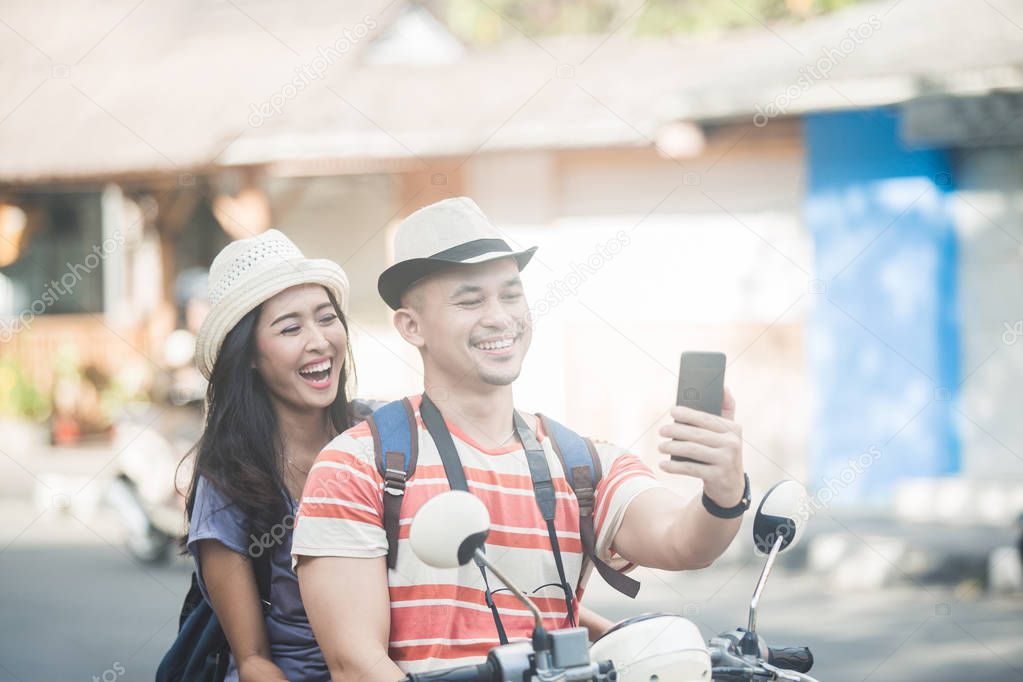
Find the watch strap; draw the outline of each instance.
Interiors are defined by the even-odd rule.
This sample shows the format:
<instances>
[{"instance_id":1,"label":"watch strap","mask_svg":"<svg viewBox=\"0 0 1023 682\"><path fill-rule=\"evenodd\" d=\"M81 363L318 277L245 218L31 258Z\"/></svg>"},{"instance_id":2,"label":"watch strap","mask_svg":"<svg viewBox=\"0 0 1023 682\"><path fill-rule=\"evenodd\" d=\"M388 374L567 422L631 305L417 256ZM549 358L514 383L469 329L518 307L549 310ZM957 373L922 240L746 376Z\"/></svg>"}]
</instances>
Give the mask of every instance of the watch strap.
<instances>
[{"instance_id":1,"label":"watch strap","mask_svg":"<svg viewBox=\"0 0 1023 682\"><path fill-rule=\"evenodd\" d=\"M732 519L741 516L744 512L748 510L751 504L750 481L748 475L744 473L744 490L740 502L736 505L732 507L726 508L719 505L715 502L704 492L702 496L702 503L706 510L712 515L719 518L728 519Z\"/></svg>"}]
</instances>

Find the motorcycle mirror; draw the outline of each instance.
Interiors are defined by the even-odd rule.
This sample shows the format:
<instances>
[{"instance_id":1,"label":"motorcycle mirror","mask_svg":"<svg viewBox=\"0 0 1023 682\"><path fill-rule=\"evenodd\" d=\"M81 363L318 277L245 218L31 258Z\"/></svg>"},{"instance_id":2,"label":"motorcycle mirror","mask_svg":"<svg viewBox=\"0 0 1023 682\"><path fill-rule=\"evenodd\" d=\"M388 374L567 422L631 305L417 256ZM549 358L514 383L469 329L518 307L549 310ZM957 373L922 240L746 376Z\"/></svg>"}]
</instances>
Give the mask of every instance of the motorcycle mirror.
<instances>
[{"instance_id":1,"label":"motorcycle mirror","mask_svg":"<svg viewBox=\"0 0 1023 682\"><path fill-rule=\"evenodd\" d=\"M471 561L476 550L482 548L489 533L490 517L485 505L472 494L462 491L449 491L431 498L418 510L411 524L409 540L414 553L421 561L435 568L455 568Z\"/></svg>"},{"instance_id":2,"label":"motorcycle mirror","mask_svg":"<svg viewBox=\"0 0 1023 682\"><path fill-rule=\"evenodd\" d=\"M801 538L808 518L808 498L806 490L801 484L793 480L783 480L767 491L760 503L753 524L753 535L755 548L758 554L768 554L781 537L779 552L795 546Z\"/></svg>"}]
</instances>

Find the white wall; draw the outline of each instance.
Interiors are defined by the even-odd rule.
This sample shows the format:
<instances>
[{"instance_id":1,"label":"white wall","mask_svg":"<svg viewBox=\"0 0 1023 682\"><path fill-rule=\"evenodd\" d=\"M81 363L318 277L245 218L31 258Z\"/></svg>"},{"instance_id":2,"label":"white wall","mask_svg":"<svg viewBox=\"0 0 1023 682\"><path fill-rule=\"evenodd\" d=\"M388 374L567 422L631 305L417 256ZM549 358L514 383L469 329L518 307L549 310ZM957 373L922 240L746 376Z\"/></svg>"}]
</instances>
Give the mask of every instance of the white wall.
<instances>
[{"instance_id":1,"label":"white wall","mask_svg":"<svg viewBox=\"0 0 1023 682\"><path fill-rule=\"evenodd\" d=\"M720 349L730 357L727 382L736 394L747 438L746 457L752 475L765 484L786 476L804 477L810 402L804 366L802 326L811 261L810 242L800 223L803 165L797 142L786 146L724 154L719 147L682 167L649 151L556 156L552 153L494 155L477 159L467 166L466 190L517 244L541 247L523 276L536 321L533 346L517 389L518 404L562 418L581 431L632 447L652 463L656 460L657 428L674 399L680 351L688 349Z\"/></svg>"},{"instance_id":2,"label":"white wall","mask_svg":"<svg viewBox=\"0 0 1023 682\"><path fill-rule=\"evenodd\" d=\"M970 478L989 481L1023 481L1023 422L1020 418L1020 387L1023 383L1023 337L1014 330L1023 328L1023 156L1023 147L967 151L957 155L955 169L957 189L954 205L960 249L959 264L962 384L959 404L964 474Z\"/></svg>"}]
</instances>

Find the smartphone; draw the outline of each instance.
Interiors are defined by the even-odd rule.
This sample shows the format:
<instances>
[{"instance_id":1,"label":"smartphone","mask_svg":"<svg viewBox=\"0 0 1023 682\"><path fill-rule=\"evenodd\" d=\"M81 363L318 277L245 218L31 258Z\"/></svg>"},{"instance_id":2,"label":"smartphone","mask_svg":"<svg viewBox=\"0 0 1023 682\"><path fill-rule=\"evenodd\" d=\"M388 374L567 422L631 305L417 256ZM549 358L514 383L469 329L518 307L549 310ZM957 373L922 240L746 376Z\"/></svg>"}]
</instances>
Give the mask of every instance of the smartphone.
<instances>
[{"instance_id":1,"label":"smartphone","mask_svg":"<svg viewBox=\"0 0 1023 682\"><path fill-rule=\"evenodd\" d=\"M726 357L724 353L709 351L685 351L681 356L676 404L720 416L724 397L724 378L726 363ZM672 455L673 461L695 461L690 458Z\"/></svg>"}]
</instances>

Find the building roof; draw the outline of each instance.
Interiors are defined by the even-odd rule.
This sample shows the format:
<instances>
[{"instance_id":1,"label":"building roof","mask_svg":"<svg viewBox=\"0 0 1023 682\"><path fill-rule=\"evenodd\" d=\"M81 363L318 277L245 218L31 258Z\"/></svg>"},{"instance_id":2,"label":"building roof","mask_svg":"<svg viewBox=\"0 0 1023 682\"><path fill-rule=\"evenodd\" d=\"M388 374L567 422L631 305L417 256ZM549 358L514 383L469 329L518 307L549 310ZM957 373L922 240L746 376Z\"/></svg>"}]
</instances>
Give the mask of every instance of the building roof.
<instances>
[{"instance_id":1,"label":"building roof","mask_svg":"<svg viewBox=\"0 0 1023 682\"><path fill-rule=\"evenodd\" d=\"M754 120L754 114L791 116L813 111L893 104L936 95L973 95L1023 88L1023 8L1010 10L968 0L886 0L861 4L799 24L783 24L690 39L635 39L624 29L607 36L524 38L495 47L409 63L392 57L417 51L395 49L395 35L424 36L430 22L420 17L404 31L387 30L412 11L406 3L310 1L297 6L268 0L225 0L221 2L132 1L43 16L32 2L9 2L0 16L2 83L8 105L0 121L0 180L12 181L194 171L198 168L293 161L412 160L441 157L463 158L482 150L648 146L661 126L678 120L705 123ZM373 40L386 31L388 59L373 59ZM425 46L443 44L435 34L424 39Z\"/></svg>"},{"instance_id":2,"label":"building roof","mask_svg":"<svg viewBox=\"0 0 1023 682\"><path fill-rule=\"evenodd\" d=\"M98 3L39 4L26 0L12 0L0 10L0 90L5 94L0 117L0 180L99 178L123 174L188 172L215 162L228 143L249 129L250 107L271 97L326 53L332 60L323 73L348 69L367 40L354 41L344 54L327 51L358 28L372 22L378 31L390 13L380 0L303 0L301 5L270 0L126 0Z\"/></svg>"}]
</instances>

